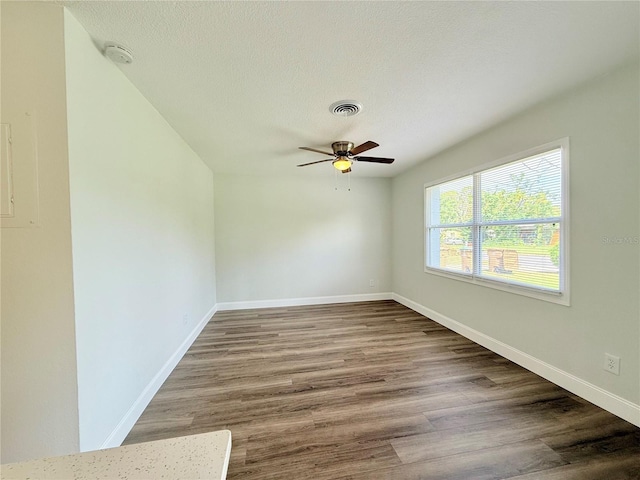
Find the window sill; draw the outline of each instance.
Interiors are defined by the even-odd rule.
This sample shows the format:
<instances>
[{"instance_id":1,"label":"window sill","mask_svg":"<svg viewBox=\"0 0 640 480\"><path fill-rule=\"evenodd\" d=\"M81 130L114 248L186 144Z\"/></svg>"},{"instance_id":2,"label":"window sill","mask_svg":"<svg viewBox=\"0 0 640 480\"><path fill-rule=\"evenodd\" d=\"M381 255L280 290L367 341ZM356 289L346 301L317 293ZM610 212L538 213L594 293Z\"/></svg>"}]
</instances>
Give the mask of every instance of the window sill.
<instances>
[{"instance_id":1,"label":"window sill","mask_svg":"<svg viewBox=\"0 0 640 480\"><path fill-rule=\"evenodd\" d=\"M524 296L548 302L566 306L570 306L570 299L568 293L561 293L549 291L517 285L476 277L466 274L429 267L424 268L425 273L431 274L484 287Z\"/></svg>"}]
</instances>

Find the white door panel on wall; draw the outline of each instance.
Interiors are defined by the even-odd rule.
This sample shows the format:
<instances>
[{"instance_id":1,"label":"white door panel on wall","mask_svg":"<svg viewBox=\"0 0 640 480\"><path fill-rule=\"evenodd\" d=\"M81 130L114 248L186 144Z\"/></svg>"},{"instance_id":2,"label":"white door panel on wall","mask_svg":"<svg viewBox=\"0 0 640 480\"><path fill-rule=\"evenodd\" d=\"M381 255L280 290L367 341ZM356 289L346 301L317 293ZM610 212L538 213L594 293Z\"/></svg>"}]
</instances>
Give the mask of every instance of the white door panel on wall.
<instances>
[{"instance_id":1,"label":"white door panel on wall","mask_svg":"<svg viewBox=\"0 0 640 480\"><path fill-rule=\"evenodd\" d=\"M5 218L13 217L14 213L13 204L13 182L12 178L13 174L11 154L11 141L10 124L0 124L0 217Z\"/></svg>"},{"instance_id":2,"label":"white door panel on wall","mask_svg":"<svg viewBox=\"0 0 640 480\"><path fill-rule=\"evenodd\" d=\"M0 194L1 214L1 228L32 227L38 226L39 208L38 179L38 165L34 114L27 112L12 112L3 106L1 149L1 190Z\"/></svg>"}]
</instances>

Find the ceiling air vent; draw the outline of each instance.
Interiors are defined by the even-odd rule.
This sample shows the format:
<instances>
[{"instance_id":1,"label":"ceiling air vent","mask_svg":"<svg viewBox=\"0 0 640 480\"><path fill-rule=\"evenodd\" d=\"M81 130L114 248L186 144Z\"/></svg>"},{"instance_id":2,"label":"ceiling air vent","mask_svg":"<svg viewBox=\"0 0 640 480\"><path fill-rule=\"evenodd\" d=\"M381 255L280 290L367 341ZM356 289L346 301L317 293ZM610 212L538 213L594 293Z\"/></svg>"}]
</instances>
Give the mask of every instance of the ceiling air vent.
<instances>
[{"instance_id":1,"label":"ceiling air vent","mask_svg":"<svg viewBox=\"0 0 640 480\"><path fill-rule=\"evenodd\" d=\"M356 101L350 100L344 100L333 103L330 107L330 111L335 115L345 117L354 116L358 114L362 109L362 105Z\"/></svg>"}]
</instances>

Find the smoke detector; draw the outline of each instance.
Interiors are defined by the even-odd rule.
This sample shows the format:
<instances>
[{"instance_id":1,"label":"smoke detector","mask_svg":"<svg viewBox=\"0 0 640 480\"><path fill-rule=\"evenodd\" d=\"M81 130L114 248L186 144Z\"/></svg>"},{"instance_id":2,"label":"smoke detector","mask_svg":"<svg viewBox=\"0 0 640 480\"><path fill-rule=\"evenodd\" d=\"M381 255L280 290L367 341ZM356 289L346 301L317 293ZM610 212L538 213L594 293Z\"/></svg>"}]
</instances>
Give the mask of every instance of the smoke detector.
<instances>
[{"instance_id":1,"label":"smoke detector","mask_svg":"<svg viewBox=\"0 0 640 480\"><path fill-rule=\"evenodd\" d=\"M116 63L125 64L131 64L133 60L132 53L123 46L114 42L107 42L104 46L104 55L111 60Z\"/></svg>"},{"instance_id":2,"label":"smoke detector","mask_svg":"<svg viewBox=\"0 0 640 480\"><path fill-rule=\"evenodd\" d=\"M362 109L362 105L358 102L353 100L344 100L333 103L330 107L330 111L335 115L345 117L354 116L360 113Z\"/></svg>"}]
</instances>

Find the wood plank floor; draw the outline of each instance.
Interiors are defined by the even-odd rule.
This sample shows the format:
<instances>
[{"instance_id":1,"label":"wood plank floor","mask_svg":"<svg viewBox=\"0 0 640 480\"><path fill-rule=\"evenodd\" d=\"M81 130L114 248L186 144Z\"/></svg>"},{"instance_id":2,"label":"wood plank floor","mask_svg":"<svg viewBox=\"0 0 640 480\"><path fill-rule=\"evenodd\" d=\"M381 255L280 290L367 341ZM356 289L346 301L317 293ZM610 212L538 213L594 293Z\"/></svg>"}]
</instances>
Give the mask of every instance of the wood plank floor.
<instances>
[{"instance_id":1,"label":"wood plank floor","mask_svg":"<svg viewBox=\"0 0 640 480\"><path fill-rule=\"evenodd\" d=\"M209 323L143 413L124 443L128 444L222 429L232 430L233 443L228 479L395 479L434 479L605 480L640 479L640 429L618 418L393 301L220 312Z\"/></svg>"}]
</instances>

